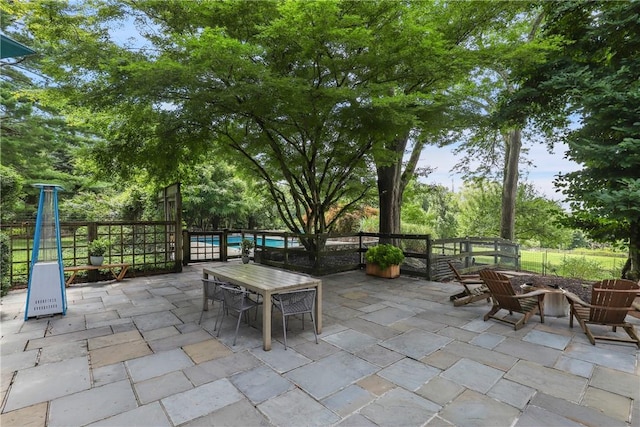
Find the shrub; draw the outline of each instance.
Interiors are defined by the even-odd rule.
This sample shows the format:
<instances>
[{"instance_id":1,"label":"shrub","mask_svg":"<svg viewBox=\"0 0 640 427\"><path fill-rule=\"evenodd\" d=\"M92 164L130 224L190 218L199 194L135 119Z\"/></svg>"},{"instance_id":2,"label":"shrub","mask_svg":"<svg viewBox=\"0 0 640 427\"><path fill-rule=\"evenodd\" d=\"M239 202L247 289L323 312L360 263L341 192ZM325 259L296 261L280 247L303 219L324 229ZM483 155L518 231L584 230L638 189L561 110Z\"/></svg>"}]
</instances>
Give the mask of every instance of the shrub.
<instances>
[{"instance_id":1,"label":"shrub","mask_svg":"<svg viewBox=\"0 0 640 427\"><path fill-rule=\"evenodd\" d=\"M392 265L397 265L402 263L405 257L403 251L399 248L390 244L381 244L370 247L365 254L365 258L368 263L377 265L383 270Z\"/></svg>"},{"instance_id":2,"label":"shrub","mask_svg":"<svg viewBox=\"0 0 640 427\"><path fill-rule=\"evenodd\" d=\"M600 278L604 269L597 261L592 261L583 256L584 257L568 257L563 259L562 263L557 270L559 275L565 277L579 278L586 280L596 280Z\"/></svg>"},{"instance_id":3,"label":"shrub","mask_svg":"<svg viewBox=\"0 0 640 427\"><path fill-rule=\"evenodd\" d=\"M105 237L101 237L93 240L88 244L88 249L89 255L95 257L104 256L111 244L110 240Z\"/></svg>"},{"instance_id":4,"label":"shrub","mask_svg":"<svg viewBox=\"0 0 640 427\"><path fill-rule=\"evenodd\" d=\"M242 253L245 254L249 254L249 252L254 246L254 242L251 240L246 238L241 241Z\"/></svg>"},{"instance_id":5,"label":"shrub","mask_svg":"<svg viewBox=\"0 0 640 427\"><path fill-rule=\"evenodd\" d=\"M4 233L0 233L0 273L1 295L4 296L8 291L11 285L9 277L9 273L11 258L11 254L9 244L9 239L8 235Z\"/></svg>"}]
</instances>

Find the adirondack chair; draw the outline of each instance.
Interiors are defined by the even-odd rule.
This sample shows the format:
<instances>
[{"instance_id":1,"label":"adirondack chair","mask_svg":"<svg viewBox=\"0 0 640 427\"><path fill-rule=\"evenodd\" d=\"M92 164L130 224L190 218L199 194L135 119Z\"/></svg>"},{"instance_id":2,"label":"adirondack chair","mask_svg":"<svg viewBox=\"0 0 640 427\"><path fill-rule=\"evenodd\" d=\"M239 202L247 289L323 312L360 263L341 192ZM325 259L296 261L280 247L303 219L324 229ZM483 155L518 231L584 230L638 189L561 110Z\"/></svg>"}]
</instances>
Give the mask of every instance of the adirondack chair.
<instances>
[{"instance_id":1,"label":"adirondack chair","mask_svg":"<svg viewBox=\"0 0 640 427\"><path fill-rule=\"evenodd\" d=\"M590 342L595 346L595 339L634 343L640 348L640 340L633 325L625 321L626 314L634 308L634 301L640 289L639 285L630 280L618 279L608 279L594 284L592 290L591 303L586 303L576 295L569 292L565 293L570 305L570 327L573 327L573 317L577 320ZM587 324L610 326L615 333L617 327L623 328L631 339L612 335L594 335Z\"/></svg>"},{"instance_id":2,"label":"adirondack chair","mask_svg":"<svg viewBox=\"0 0 640 427\"><path fill-rule=\"evenodd\" d=\"M535 314L540 314L541 323L544 323L544 295L549 292L545 290L537 290L524 294L516 294L508 278L504 275L491 270L481 270L480 276L488 288L493 301L493 305L491 309L483 318L485 322L490 318L514 325L515 330L522 328L528 319ZM502 310L507 310L510 316L501 316L497 314ZM518 319L512 316L514 312L522 314Z\"/></svg>"},{"instance_id":3,"label":"adirondack chair","mask_svg":"<svg viewBox=\"0 0 640 427\"><path fill-rule=\"evenodd\" d=\"M461 292L450 296L450 300L453 301L454 306L459 306L485 299L489 302L490 300L490 294L488 289L478 274L461 274L452 261L446 261L455 277L455 281L461 284L465 289Z\"/></svg>"}]
</instances>

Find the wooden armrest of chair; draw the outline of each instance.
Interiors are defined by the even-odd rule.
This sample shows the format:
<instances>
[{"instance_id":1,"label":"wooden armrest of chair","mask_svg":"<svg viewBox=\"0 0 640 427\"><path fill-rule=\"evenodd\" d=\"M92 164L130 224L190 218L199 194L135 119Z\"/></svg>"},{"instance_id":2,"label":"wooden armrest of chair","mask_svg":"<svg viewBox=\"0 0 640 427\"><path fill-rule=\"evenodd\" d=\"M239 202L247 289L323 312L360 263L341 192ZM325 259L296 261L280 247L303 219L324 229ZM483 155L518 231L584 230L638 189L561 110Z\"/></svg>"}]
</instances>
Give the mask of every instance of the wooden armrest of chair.
<instances>
[{"instance_id":1,"label":"wooden armrest of chair","mask_svg":"<svg viewBox=\"0 0 640 427\"><path fill-rule=\"evenodd\" d=\"M517 294L512 296L515 298L523 298L538 297L546 295L548 293L555 293L559 292L555 290L543 289L539 289L523 294Z\"/></svg>"},{"instance_id":2,"label":"wooden armrest of chair","mask_svg":"<svg viewBox=\"0 0 640 427\"><path fill-rule=\"evenodd\" d=\"M577 295L569 291L563 290L564 296L568 299L570 303L573 302L585 307L590 307L592 306L588 303L584 301Z\"/></svg>"}]
</instances>

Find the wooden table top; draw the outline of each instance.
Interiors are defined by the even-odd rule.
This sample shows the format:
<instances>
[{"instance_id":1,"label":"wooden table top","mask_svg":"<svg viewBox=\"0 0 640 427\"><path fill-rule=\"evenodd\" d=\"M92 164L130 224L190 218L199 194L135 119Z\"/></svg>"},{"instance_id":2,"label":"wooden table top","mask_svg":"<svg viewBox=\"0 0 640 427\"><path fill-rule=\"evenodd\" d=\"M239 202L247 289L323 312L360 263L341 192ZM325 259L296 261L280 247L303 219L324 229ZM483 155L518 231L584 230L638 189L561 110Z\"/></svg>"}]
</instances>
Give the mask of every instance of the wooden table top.
<instances>
[{"instance_id":1,"label":"wooden table top","mask_svg":"<svg viewBox=\"0 0 640 427\"><path fill-rule=\"evenodd\" d=\"M316 287L321 285L321 280L310 276L290 272L268 267L253 263L246 264L229 264L203 269L204 273L211 275L238 285L245 286L255 290L260 290L269 291L269 293L275 293L287 290L299 289L303 287Z\"/></svg>"}]
</instances>

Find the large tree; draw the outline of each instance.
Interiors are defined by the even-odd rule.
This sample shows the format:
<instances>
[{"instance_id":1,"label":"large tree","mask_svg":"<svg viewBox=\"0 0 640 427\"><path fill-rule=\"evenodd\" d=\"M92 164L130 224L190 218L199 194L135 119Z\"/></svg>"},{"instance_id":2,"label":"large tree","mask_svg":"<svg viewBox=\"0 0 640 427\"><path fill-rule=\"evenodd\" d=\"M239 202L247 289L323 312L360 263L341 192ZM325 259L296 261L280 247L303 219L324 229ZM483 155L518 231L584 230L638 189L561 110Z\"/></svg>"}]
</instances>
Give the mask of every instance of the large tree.
<instances>
[{"instance_id":1,"label":"large tree","mask_svg":"<svg viewBox=\"0 0 640 427\"><path fill-rule=\"evenodd\" d=\"M510 107L526 113L546 114L550 111L562 111L576 118L576 127L568 131L566 139L568 146L567 157L582 165L582 170L558 176L556 183L570 203L572 213L567 219L568 224L585 230L592 238L613 243L621 238L629 244L630 266L627 276L636 280L640 277L640 40L640 2L596 2L579 0L547 3L547 23L544 29L546 37L561 37L565 42L561 52L544 65L527 70L528 81Z\"/></svg>"},{"instance_id":2,"label":"large tree","mask_svg":"<svg viewBox=\"0 0 640 427\"><path fill-rule=\"evenodd\" d=\"M485 32L499 31L519 13L529 8L529 3L487 2L467 2L435 3L417 2L411 4L408 21L404 16L400 24L402 39L410 42L399 51L394 43L387 44L392 48L387 54L393 62L382 76L396 85L388 93L401 101L388 113L404 119L391 121L389 125L395 129L390 138L382 141L383 156L376 157L376 164L380 211L380 233L399 233L403 193L416 174L429 173L429 169L417 170L418 160L429 145L443 145L453 141L453 135L459 136L462 129L470 126L472 117L465 102L468 93L465 88L473 70L495 62L495 55L505 43L497 40L492 44L477 43Z\"/></svg>"},{"instance_id":3,"label":"large tree","mask_svg":"<svg viewBox=\"0 0 640 427\"><path fill-rule=\"evenodd\" d=\"M51 45L42 67L60 82L56 92L65 94L75 109L88 116L110 139L98 153L105 169L125 172L141 168L167 180L179 178L177 164L194 163L202 153L222 144L236 154L233 160L258 175L267 183L286 226L295 232L320 233L330 230L339 213L328 218L324 213L338 205L346 212L363 199L372 183L370 179L375 165L381 212L380 232L398 232L403 190L415 172L419 155L426 144L440 142L454 122L451 110L458 100L447 90L462 79L486 51L469 48L471 39L498 19L513 15L516 9L506 3L366 2L337 1L321 2L112 2L100 0L70 4L33 2L21 8L29 30ZM133 16L141 37L129 47L113 42L113 27L126 16Z\"/></svg>"},{"instance_id":4,"label":"large tree","mask_svg":"<svg viewBox=\"0 0 640 427\"><path fill-rule=\"evenodd\" d=\"M521 243L532 242L549 247L555 247L561 244L566 245L567 230L557 226L557 222L562 214L562 210L558 203L546 199L536 192L532 184L526 182L519 185L516 197L516 234L513 239ZM459 204L460 212L458 216L460 234L470 236L497 236L500 228L500 202L502 195L502 185L495 181L477 179L466 183L459 195Z\"/></svg>"},{"instance_id":5,"label":"large tree","mask_svg":"<svg viewBox=\"0 0 640 427\"><path fill-rule=\"evenodd\" d=\"M502 22L502 27L496 26L475 39L480 48L494 46L490 62L481 64L473 73L467 88L470 94L467 103L475 119L464 142L455 151L463 156L454 168L464 173L465 179L476 178L501 179L502 183L499 236L505 239L516 240L516 202L520 180L524 167L530 166L526 158L527 145L545 143L552 148L555 141L548 127L525 116L518 122L507 120L499 114L500 102L512 96L521 85L521 76L518 71L546 61L557 49L554 39L539 36L540 26L544 19L544 12L537 2L520 3L521 12L510 20Z\"/></svg>"}]
</instances>

